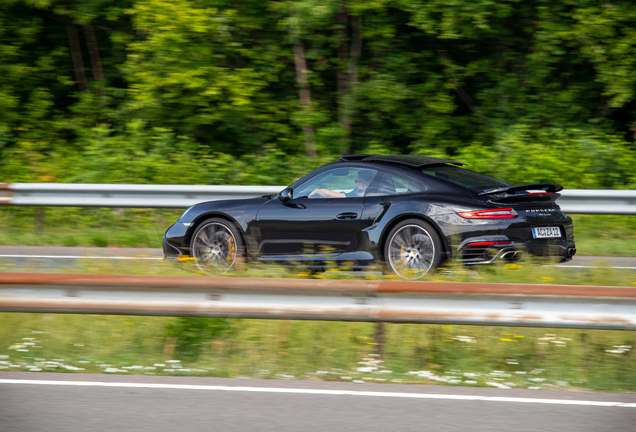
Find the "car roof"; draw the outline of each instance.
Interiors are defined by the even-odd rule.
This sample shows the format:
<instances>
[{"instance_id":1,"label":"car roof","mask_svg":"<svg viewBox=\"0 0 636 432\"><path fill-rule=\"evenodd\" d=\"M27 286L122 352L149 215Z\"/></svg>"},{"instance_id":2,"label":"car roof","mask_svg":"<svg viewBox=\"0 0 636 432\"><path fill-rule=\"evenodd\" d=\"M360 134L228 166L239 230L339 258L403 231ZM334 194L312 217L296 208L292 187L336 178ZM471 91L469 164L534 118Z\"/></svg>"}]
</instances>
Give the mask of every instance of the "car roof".
<instances>
[{"instance_id":1,"label":"car roof","mask_svg":"<svg viewBox=\"0 0 636 432\"><path fill-rule=\"evenodd\" d=\"M319 168L294 182L290 187L294 188L315 176L330 169L339 168L352 168L356 167L360 168L365 167L388 172L408 178L417 182L426 184L427 189L439 189L446 192L463 193L468 193L466 188L449 181L446 179L428 175L417 169L419 167L450 164L455 165L465 165L461 163L446 159L421 156L407 156L410 158L417 158L409 163L404 163L404 156L390 155L364 154L357 154L355 155L348 155L340 157L338 161L327 164Z\"/></svg>"},{"instance_id":2,"label":"car roof","mask_svg":"<svg viewBox=\"0 0 636 432\"><path fill-rule=\"evenodd\" d=\"M416 168L425 167L423 166L431 165L448 164L461 166L466 164L448 159L439 158L417 155L388 155L366 154L359 154L357 155L349 155L340 157L339 161L356 162L367 162L384 163L400 165Z\"/></svg>"}]
</instances>

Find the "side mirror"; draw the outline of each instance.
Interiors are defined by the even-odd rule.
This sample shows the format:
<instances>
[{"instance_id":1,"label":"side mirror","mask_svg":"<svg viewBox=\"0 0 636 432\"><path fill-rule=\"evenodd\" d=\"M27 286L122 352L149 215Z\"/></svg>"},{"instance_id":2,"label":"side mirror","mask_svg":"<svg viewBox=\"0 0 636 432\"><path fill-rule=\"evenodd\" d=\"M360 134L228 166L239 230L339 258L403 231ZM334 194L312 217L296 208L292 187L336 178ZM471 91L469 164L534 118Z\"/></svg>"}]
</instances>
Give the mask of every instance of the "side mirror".
<instances>
[{"instance_id":1,"label":"side mirror","mask_svg":"<svg viewBox=\"0 0 636 432\"><path fill-rule=\"evenodd\" d=\"M293 197L293 193L292 189L288 188L286 188L280 193L278 197L280 201L284 203L288 203Z\"/></svg>"}]
</instances>

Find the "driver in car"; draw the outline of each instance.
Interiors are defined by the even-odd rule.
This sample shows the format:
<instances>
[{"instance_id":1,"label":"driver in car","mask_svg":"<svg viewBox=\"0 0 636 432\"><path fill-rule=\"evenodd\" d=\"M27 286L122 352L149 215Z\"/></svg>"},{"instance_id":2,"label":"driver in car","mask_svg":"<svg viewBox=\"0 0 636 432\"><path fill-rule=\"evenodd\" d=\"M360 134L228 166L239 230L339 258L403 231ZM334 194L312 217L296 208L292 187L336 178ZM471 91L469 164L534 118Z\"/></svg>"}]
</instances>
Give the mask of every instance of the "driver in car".
<instances>
[{"instance_id":1,"label":"driver in car","mask_svg":"<svg viewBox=\"0 0 636 432\"><path fill-rule=\"evenodd\" d=\"M360 171L355 182L357 186L352 191L346 193L333 191L325 188L318 188L309 194L309 198L333 198L356 197L363 197L365 192L369 185L373 177L373 172L365 171Z\"/></svg>"}]
</instances>

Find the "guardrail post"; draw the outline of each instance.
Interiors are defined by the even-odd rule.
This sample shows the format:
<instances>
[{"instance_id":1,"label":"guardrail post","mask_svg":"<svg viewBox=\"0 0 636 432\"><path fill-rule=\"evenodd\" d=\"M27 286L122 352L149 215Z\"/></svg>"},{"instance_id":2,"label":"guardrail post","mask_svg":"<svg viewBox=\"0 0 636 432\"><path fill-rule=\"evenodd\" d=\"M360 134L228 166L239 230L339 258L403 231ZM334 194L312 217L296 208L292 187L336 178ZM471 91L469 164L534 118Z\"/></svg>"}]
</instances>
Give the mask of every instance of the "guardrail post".
<instances>
[{"instance_id":1,"label":"guardrail post","mask_svg":"<svg viewBox=\"0 0 636 432\"><path fill-rule=\"evenodd\" d=\"M164 346L163 351L163 355L166 357L171 358L175 350L177 341L177 337L167 337Z\"/></svg>"},{"instance_id":2,"label":"guardrail post","mask_svg":"<svg viewBox=\"0 0 636 432\"><path fill-rule=\"evenodd\" d=\"M46 213L45 211L45 207L38 207L35 209L34 220L34 228L36 232L42 231L44 229L45 225L45 217Z\"/></svg>"},{"instance_id":3,"label":"guardrail post","mask_svg":"<svg viewBox=\"0 0 636 432\"><path fill-rule=\"evenodd\" d=\"M287 336L289 324L289 320L280 320L277 338L277 342L279 353L280 354L286 353L287 349Z\"/></svg>"},{"instance_id":4,"label":"guardrail post","mask_svg":"<svg viewBox=\"0 0 636 432\"><path fill-rule=\"evenodd\" d=\"M376 354L378 354L380 358L383 358L383 346L385 338L385 331L383 322L379 322L376 324L376 328L374 337L374 341L376 350Z\"/></svg>"}]
</instances>

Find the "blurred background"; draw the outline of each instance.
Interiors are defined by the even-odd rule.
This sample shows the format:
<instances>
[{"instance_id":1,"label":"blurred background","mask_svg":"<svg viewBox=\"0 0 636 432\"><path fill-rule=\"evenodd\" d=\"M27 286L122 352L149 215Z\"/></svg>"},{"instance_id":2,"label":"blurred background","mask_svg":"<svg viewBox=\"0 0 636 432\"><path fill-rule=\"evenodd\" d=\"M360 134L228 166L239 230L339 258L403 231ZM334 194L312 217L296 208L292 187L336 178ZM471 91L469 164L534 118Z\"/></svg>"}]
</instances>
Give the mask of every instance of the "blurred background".
<instances>
[{"instance_id":1,"label":"blurred background","mask_svg":"<svg viewBox=\"0 0 636 432\"><path fill-rule=\"evenodd\" d=\"M3 182L64 182L206 184L284 184L339 155L366 152L450 156L467 163L468 167L514 183L561 182L568 188L631 188L635 185L636 65L636 12L631 1L598 2L594 0L320 1L129 0L12 0L0 4L0 170Z\"/></svg>"}]
</instances>

